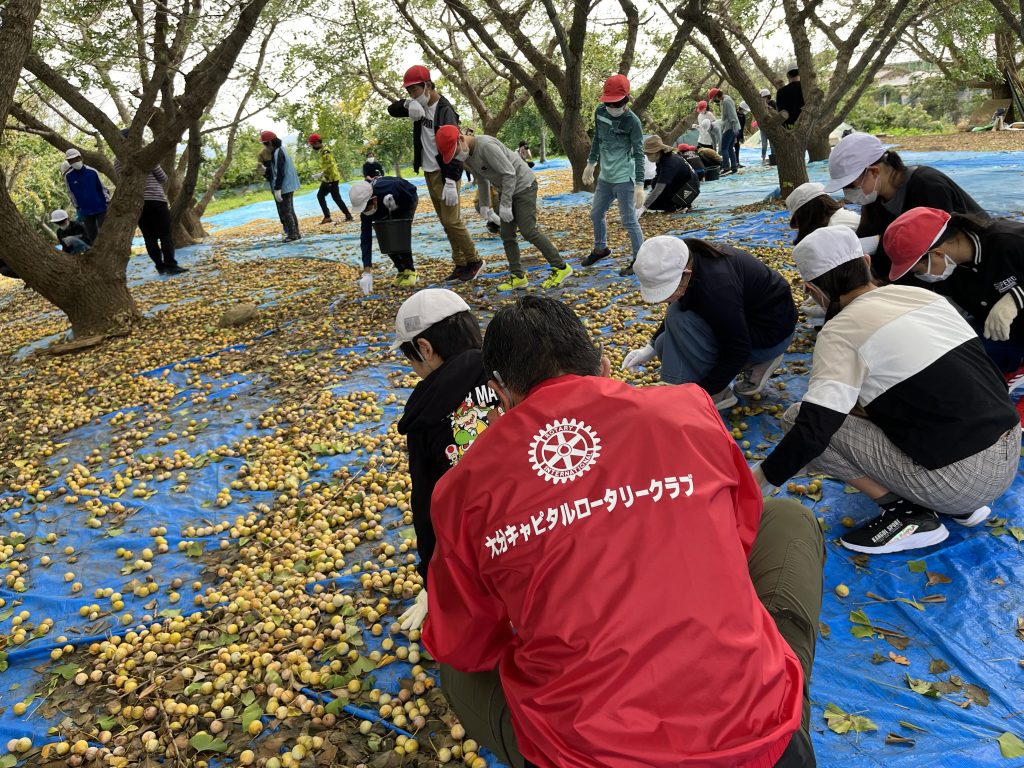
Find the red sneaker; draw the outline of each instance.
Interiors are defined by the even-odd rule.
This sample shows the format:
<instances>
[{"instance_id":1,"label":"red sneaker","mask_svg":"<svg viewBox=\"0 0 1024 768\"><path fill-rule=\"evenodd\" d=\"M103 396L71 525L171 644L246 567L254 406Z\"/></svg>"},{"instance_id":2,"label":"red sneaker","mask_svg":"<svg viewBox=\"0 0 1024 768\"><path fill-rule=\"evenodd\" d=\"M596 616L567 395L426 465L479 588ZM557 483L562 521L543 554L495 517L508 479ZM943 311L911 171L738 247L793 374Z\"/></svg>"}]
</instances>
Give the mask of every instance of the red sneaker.
<instances>
[{"instance_id":1,"label":"red sneaker","mask_svg":"<svg viewBox=\"0 0 1024 768\"><path fill-rule=\"evenodd\" d=\"M1024 386L1024 366L1022 366L1013 372L1004 374L1008 389L1008 391L1011 395L1017 388Z\"/></svg>"}]
</instances>

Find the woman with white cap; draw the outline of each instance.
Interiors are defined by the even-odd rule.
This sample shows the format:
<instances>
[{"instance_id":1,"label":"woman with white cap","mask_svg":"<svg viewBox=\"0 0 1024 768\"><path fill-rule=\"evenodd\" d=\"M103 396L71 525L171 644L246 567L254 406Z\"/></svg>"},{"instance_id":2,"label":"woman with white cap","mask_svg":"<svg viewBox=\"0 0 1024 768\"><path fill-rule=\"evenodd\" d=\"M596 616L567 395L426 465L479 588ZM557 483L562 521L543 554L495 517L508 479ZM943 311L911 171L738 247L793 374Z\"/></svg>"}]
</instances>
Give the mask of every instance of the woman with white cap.
<instances>
[{"instance_id":1,"label":"woman with white cap","mask_svg":"<svg viewBox=\"0 0 1024 768\"><path fill-rule=\"evenodd\" d=\"M860 215L847 209L824 190L824 185L816 182L807 182L794 189L786 199L786 206L791 215L790 228L798 231L794 242L798 243L813 231L826 226L845 226L856 232L860 222Z\"/></svg>"},{"instance_id":2,"label":"woman with white cap","mask_svg":"<svg viewBox=\"0 0 1024 768\"><path fill-rule=\"evenodd\" d=\"M833 149L829 158L830 178L823 190L829 193L843 190L847 202L862 206L860 223L857 233L859 237L881 237L889 225L902 213L915 207L932 207L952 213L971 213L983 216L987 215L973 198L942 172L928 166L906 166L896 152L886 149L876 137L863 133L853 133L841 139ZM879 246L870 260L876 277L884 281L890 272L891 262L883 246Z\"/></svg>"},{"instance_id":3,"label":"woman with white cap","mask_svg":"<svg viewBox=\"0 0 1024 768\"><path fill-rule=\"evenodd\" d=\"M828 311L826 323L816 340L810 381L802 403L790 407L783 418L788 434L753 472L765 494L804 470L831 475L856 488L877 504L881 513L863 526L841 536L840 543L848 549L872 554L922 548L940 543L949 535L938 514L967 527L979 524L992 513L988 506L1013 483L1019 459L1021 427L1001 376L970 327L946 299L922 288L901 285L875 286L858 238L847 227L827 227L814 232L795 247L792 255L811 297Z\"/></svg>"},{"instance_id":4,"label":"woman with white cap","mask_svg":"<svg viewBox=\"0 0 1024 768\"><path fill-rule=\"evenodd\" d=\"M790 287L783 277L749 253L727 245L713 244L700 239L659 236L644 242L633 268L640 282L642 298L648 303L669 305L663 321L649 344L626 355L621 368L634 369L658 356L661 361L660 379L669 384L697 383L709 393L720 411L736 405L736 394L750 396L761 392L780 362L793 337L797 316ZM742 372L742 379L734 389L729 384Z\"/></svg>"},{"instance_id":5,"label":"woman with white cap","mask_svg":"<svg viewBox=\"0 0 1024 768\"><path fill-rule=\"evenodd\" d=\"M1024 321L1019 321L1020 312L1024 305L1024 223L1005 219L983 219L967 214L953 214L933 208L921 207L905 212L886 230L883 243L892 261L889 277L894 282L908 274L950 299L969 314L968 321L982 339L985 349L1008 378L1016 375L1024 362Z\"/></svg>"}]
</instances>

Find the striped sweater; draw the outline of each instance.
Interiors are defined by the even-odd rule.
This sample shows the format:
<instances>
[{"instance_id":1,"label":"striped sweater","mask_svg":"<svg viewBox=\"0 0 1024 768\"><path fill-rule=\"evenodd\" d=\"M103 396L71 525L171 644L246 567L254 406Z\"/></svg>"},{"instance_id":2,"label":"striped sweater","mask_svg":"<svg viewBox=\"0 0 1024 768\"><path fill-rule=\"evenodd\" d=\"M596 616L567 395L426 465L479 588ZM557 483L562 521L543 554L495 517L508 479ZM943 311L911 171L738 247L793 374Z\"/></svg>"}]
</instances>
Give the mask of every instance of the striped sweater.
<instances>
[{"instance_id":1,"label":"striped sweater","mask_svg":"<svg viewBox=\"0 0 1024 768\"><path fill-rule=\"evenodd\" d=\"M158 164L147 174L143 197L145 201L167 202L165 189L168 179L167 175ZM114 164L115 171L119 177L123 166L119 159L115 159Z\"/></svg>"}]
</instances>

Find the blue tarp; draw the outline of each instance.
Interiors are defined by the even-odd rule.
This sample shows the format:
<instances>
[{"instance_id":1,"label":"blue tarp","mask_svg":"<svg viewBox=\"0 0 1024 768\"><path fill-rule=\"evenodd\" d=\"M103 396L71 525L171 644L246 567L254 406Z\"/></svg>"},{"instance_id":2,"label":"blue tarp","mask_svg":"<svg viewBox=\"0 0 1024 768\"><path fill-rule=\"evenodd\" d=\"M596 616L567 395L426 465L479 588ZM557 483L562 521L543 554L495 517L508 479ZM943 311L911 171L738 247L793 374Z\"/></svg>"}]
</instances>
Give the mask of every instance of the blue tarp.
<instances>
[{"instance_id":1,"label":"blue tarp","mask_svg":"<svg viewBox=\"0 0 1024 768\"><path fill-rule=\"evenodd\" d=\"M994 536L992 528L954 529L945 545L923 553L875 557L862 566L835 544L845 516L859 522L875 512L863 495L846 493L840 483L826 480L820 502L801 497L827 525L828 555L822 621L828 636L819 640L812 687L812 731L819 764L826 768L857 766L953 766L1024 765L1024 761L1002 760L995 738L1007 730L1024 737L1024 642L1018 622L1024 617L1024 556L1012 535ZM234 478L242 460L228 458L188 470L183 489L175 479L149 484L158 493L144 501L125 495L119 501L137 511L114 528L107 520L99 530L85 527L86 511L52 503L47 511L26 499L20 519L4 513L4 535L24 537L31 578L28 591L20 594L1 587L0 632L10 632L9 606L56 619L55 631L8 655L9 668L0 678L0 745L13 736L31 735L41 744L48 724L35 714L15 718L9 706L27 696L42 677L31 669L47 658L53 638L64 632L75 643L121 627L89 624L77 614L81 605L107 602L93 597L93 589L106 586L120 590L136 621L170 607L161 591L157 608L147 611L126 587L138 574L120 575L116 547L138 550L151 544L150 526L166 525L171 552L156 558L151 573L161 585L177 575L184 580L179 606L186 614L192 607L191 582L199 576L199 563L176 550L184 527L204 521L231 520L246 506L239 501L224 511L203 506ZM192 444L177 440L159 450L186 447L191 455L267 431L243 426L275 403L272 381L257 371L202 379L213 385L207 405L192 405L186 375L171 368L167 376L181 391L164 421L138 453L155 452L158 436L181 431L189 419L209 419ZM695 213L677 217L679 233L727 238L747 245L780 245L791 241L785 212L728 213L734 206L763 200L778 186L774 169L757 166L757 150L744 150L745 173L705 185ZM1016 153L904 155L908 163L925 162L948 172L985 206L1003 213L1024 211L1024 186L1017 183L1024 168L1024 152ZM741 430L753 457L763 454L782 433L775 414L763 409L797 402L806 383L807 353L787 354L785 375L774 379L753 413L729 415L729 425ZM241 259L312 256L358 264L357 230L353 226L339 234L312 234L295 244L240 239L220 255ZM374 366L352 374L334 394L371 390L406 398L408 390L393 388L388 377L403 369L383 360L386 344L345 336L346 351L355 348L371 360ZM987 691L991 703L963 708L964 696L925 697L909 689L904 675L931 681L954 675ZM113 414L61 437L67 444L50 462L66 457L75 464L118 432ZM618 279L611 264L577 273L562 295L573 302L585 288L621 285L616 302L639 303L633 282ZM442 230L427 205L421 207L414 243L418 258L448 260ZM828 703L872 719L878 732L840 735L827 731L821 712ZM898 651L880 638L860 640L852 635L851 611L863 610L873 624L909 637L907 649ZM996 515L1009 518L1008 526L1023 526L1024 482L1020 478L994 506ZM38 563L44 549L35 538L53 530L76 551L76 564L59 555L48 569ZM211 224L223 228L277 215L269 202L211 217ZM368 457L351 454L323 459L328 467L310 476L322 480L343 465L358 473ZM486 284L474 283L464 292L485 317L494 298ZM482 222L469 223L482 254L500 254L500 240L486 237ZM377 674L377 685L394 690L409 666L396 663ZM144 255L132 260L132 284L157 279ZM380 403L384 415L362 427L379 432L399 415L400 406ZM181 262L196 264L209 258L214 251L206 245L182 250ZM589 195L578 193L545 203L575 206L584 217ZM912 560L926 560L926 570L951 580L928 587L926 574L909 570ZM86 588L72 597L62 575L70 569ZM300 215L316 214L315 197L307 194L297 202ZM889 732L916 739L915 747L884 744ZM931 659L943 659L951 669L937 676L927 673ZM213 405L228 395L237 395L231 414ZM850 587L850 596L842 600L831 590L842 582ZM93 471L109 478L120 467L102 464ZM353 589L358 582L344 578L330 589ZM812 178L821 179L827 171L818 163L810 169ZM890 651L909 660L908 668L888 659ZM207 537L206 550L214 549L225 535ZM269 494L247 493L251 504L269 498ZM919 603L883 602L867 594L888 600L902 597ZM638 306L638 319L657 313ZM900 725L901 720L924 729L921 733ZM387 520L398 520L397 510L386 511ZM365 634L370 649L380 641ZM918 602L938 595L945 602ZM161 376L163 369L135 375ZM194 273L174 279L199 279Z\"/></svg>"}]
</instances>

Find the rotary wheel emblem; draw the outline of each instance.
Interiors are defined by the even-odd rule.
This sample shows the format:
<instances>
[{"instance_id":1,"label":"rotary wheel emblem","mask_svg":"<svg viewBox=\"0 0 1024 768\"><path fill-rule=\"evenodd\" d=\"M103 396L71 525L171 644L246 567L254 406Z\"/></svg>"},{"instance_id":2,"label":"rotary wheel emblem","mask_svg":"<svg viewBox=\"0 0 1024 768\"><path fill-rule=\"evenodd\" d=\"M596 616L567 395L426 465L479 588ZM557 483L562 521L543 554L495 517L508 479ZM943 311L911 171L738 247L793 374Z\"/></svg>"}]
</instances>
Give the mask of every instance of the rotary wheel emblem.
<instances>
[{"instance_id":1,"label":"rotary wheel emblem","mask_svg":"<svg viewBox=\"0 0 1024 768\"><path fill-rule=\"evenodd\" d=\"M539 476L552 483L567 483L580 477L594 465L600 454L601 446L600 440L594 430L582 422L575 419L560 419L544 427L536 436L530 446L529 456L533 468Z\"/></svg>"}]
</instances>

